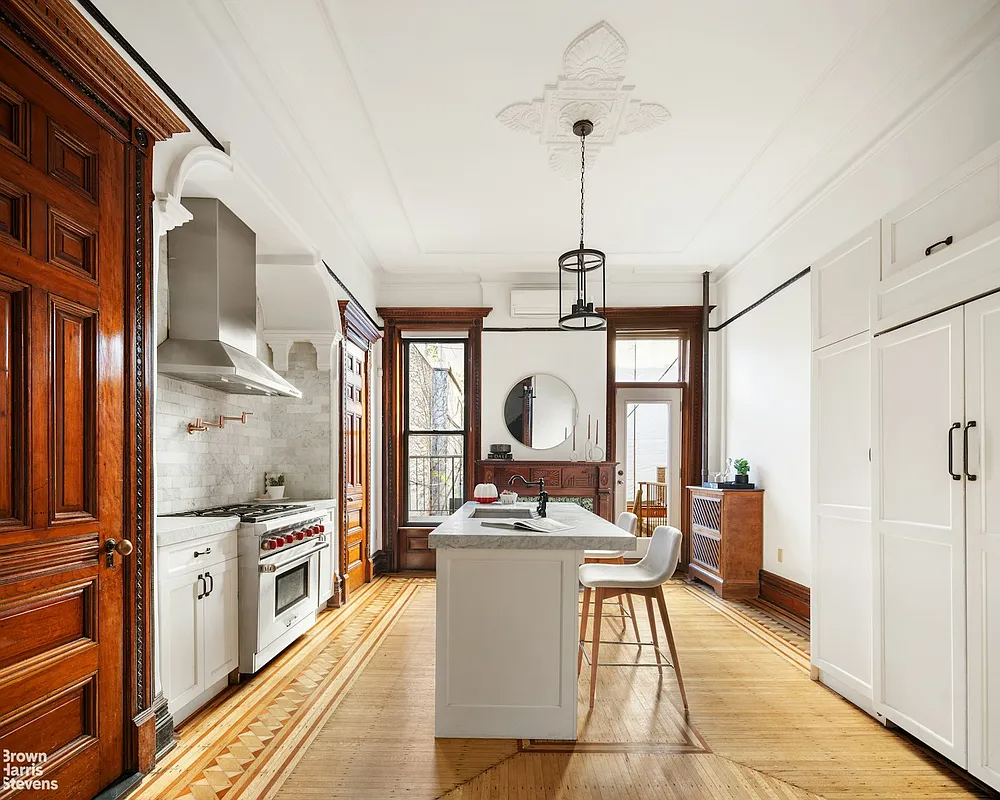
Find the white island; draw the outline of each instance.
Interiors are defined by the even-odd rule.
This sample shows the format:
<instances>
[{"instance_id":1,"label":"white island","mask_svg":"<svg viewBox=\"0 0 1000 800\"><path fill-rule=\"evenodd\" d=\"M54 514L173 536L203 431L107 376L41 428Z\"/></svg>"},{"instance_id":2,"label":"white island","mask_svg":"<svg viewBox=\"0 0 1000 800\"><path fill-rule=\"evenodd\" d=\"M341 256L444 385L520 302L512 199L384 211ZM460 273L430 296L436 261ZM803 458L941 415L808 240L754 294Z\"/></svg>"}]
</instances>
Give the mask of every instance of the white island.
<instances>
[{"instance_id":1,"label":"white island","mask_svg":"<svg viewBox=\"0 0 1000 800\"><path fill-rule=\"evenodd\" d=\"M535 505L480 505L470 501L430 533L429 544L437 554L436 673L436 737L575 739L577 732L578 570L586 550L636 550L636 537L573 503L549 503L547 517L572 526L569 531L543 533L486 526L484 516L526 515Z\"/></svg>"}]
</instances>

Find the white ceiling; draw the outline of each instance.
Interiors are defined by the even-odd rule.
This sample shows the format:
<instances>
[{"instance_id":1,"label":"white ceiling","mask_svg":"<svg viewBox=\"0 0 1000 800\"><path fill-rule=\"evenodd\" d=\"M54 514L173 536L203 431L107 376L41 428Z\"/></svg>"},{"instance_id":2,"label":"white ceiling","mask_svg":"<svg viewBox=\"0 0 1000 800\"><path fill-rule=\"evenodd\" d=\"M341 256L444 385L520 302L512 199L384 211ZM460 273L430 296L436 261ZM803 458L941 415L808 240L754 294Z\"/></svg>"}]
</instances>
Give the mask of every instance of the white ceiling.
<instances>
[{"instance_id":1,"label":"white ceiling","mask_svg":"<svg viewBox=\"0 0 1000 800\"><path fill-rule=\"evenodd\" d=\"M274 194L274 202L248 209L264 252L318 252L341 268L361 262L384 280L410 281L457 272L494 279L552 272L556 255L575 246L578 235L578 182L550 169L548 147L539 137L501 125L496 115L510 104L538 99L564 74L563 53L576 37L604 19L622 36L628 50L621 74L632 98L666 107L670 118L650 130L622 135L599 153L588 173L587 244L607 251L610 273L641 280L730 266L791 220L959 66L985 13L1000 13L999 0L512 0L285 0L104 0L109 16L232 151L260 192ZM285 220L271 231L265 217L277 207Z\"/></svg>"},{"instance_id":2,"label":"white ceiling","mask_svg":"<svg viewBox=\"0 0 1000 800\"><path fill-rule=\"evenodd\" d=\"M658 128L625 137L601 152L588 174L587 244L607 251L611 270L699 270L734 263L840 172L943 76L933 71L946 49L995 3L988 0L660 0L643 2L446 0L428 4L404 0L294 0L222 0L239 30L350 213L347 223L361 233L385 272L470 272L490 275L551 270L555 255L574 246L578 228L578 185L548 168L546 148L536 138L500 125L495 115L511 103L536 99L561 73L563 51L576 36L603 19L619 32L629 48L623 75L637 98L666 106L672 118Z\"/></svg>"}]
</instances>

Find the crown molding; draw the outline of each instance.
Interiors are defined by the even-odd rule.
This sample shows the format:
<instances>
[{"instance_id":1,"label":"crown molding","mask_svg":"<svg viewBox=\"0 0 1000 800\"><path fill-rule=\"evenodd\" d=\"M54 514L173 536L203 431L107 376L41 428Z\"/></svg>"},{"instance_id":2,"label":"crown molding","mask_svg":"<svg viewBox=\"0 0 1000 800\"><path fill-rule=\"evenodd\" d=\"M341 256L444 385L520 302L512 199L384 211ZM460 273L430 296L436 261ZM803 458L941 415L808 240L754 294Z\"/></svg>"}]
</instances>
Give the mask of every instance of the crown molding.
<instances>
[{"instance_id":1,"label":"crown molding","mask_svg":"<svg viewBox=\"0 0 1000 800\"><path fill-rule=\"evenodd\" d=\"M81 75L94 95L109 99L158 141L188 131L186 124L150 87L108 42L70 0L6 0L0 14L12 13L26 28L18 32L22 40L31 48L31 34L35 33L49 44L67 72ZM68 79L59 70L62 81ZM120 115L115 115L121 125Z\"/></svg>"}]
</instances>

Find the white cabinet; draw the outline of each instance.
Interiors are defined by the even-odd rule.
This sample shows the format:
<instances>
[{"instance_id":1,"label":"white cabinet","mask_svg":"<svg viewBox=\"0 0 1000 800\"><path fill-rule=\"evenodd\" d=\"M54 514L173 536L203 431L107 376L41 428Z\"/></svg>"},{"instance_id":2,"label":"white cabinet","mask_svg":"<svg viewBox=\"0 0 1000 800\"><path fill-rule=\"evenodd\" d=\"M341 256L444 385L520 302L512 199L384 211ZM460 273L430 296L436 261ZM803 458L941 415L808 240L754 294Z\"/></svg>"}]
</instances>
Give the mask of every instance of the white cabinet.
<instances>
[{"instance_id":1,"label":"white cabinet","mask_svg":"<svg viewBox=\"0 0 1000 800\"><path fill-rule=\"evenodd\" d=\"M875 223L864 231L813 264L811 268L813 351L869 330L870 282L880 260L880 225Z\"/></svg>"},{"instance_id":2,"label":"white cabinet","mask_svg":"<svg viewBox=\"0 0 1000 800\"><path fill-rule=\"evenodd\" d=\"M227 685L229 673L238 667L238 575L236 558L219 559L229 552L235 554L236 534L232 532L163 548L159 563L170 565L170 569L160 582L160 625L162 653L163 687L175 723L182 721Z\"/></svg>"},{"instance_id":3,"label":"white cabinet","mask_svg":"<svg viewBox=\"0 0 1000 800\"><path fill-rule=\"evenodd\" d=\"M870 339L866 332L816 351L813 355L812 404L813 535L812 539L811 652L818 679L872 714L872 572L870 520Z\"/></svg>"},{"instance_id":4,"label":"white cabinet","mask_svg":"<svg viewBox=\"0 0 1000 800\"><path fill-rule=\"evenodd\" d=\"M966 525L968 596L969 771L995 788L1000 789L1000 448L1000 295L994 295L966 306L966 426L963 432L968 434L968 463L963 465L966 476Z\"/></svg>"},{"instance_id":5,"label":"white cabinet","mask_svg":"<svg viewBox=\"0 0 1000 800\"><path fill-rule=\"evenodd\" d=\"M320 552L319 561L319 600L321 610L333 596L335 592L337 550L336 525L336 515L335 509L326 511L324 521L325 533L332 546Z\"/></svg>"},{"instance_id":6,"label":"white cabinet","mask_svg":"<svg viewBox=\"0 0 1000 800\"><path fill-rule=\"evenodd\" d=\"M905 204L886 215L882 221L882 257L875 271L876 290L872 296L872 330L882 331L966 301L1000 287L1000 143L982 153Z\"/></svg>"},{"instance_id":7,"label":"white cabinet","mask_svg":"<svg viewBox=\"0 0 1000 800\"><path fill-rule=\"evenodd\" d=\"M959 307L876 338L873 353L873 404L875 439L873 450L873 498L875 586L875 709L961 766L966 765L966 665L965 508L962 469L964 409L964 311Z\"/></svg>"}]
</instances>

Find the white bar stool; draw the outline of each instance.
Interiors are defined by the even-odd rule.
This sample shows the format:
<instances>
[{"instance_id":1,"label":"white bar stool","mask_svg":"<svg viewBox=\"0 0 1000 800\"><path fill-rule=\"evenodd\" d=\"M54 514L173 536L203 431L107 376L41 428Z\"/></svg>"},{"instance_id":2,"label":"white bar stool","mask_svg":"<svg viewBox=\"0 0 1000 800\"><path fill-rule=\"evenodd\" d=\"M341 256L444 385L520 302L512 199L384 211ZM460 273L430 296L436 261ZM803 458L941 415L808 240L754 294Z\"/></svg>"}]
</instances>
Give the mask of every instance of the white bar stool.
<instances>
[{"instance_id":1,"label":"white bar stool","mask_svg":"<svg viewBox=\"0 0 1000 800\"><path fill-rule=\"evenodd\" d=\"M624 564L625 551L589 550L584 553L586 563ZM624 595L628 606L628 612L624 607L621 596L617 597L620 614L614 615L622 620L622 633L626 630L625 618L631 619L637 643L641 641L631 595ZM629 512L621 512L616 521L617 526L634 536L637 530L638 518L636 514ZM585 593L584 604L589 603L589 596Z\"/></svg>"},{"instance_id":2,"label":"white bar stool","mask_svg":"<svg viewBox=\"0 0 1000 800\"><path fill-rule=\"evenodd\" d=\"M646 556L636 564L585 563L579 569L579 579L584 588L583 610L580 631L580 649L578 655L578 676L581 671L591 591L595 594L591 667L590 708L594 707L602 618L602 608L604 600L623 595L637 594L645 597L657 666L662 676L662 660L653 608L653 598L657 601L667 640L671 661L667 666L673 666L684 708L689 709L662 586L673 575L679 562L682 534L678 529L667 526L658 526L653 533Z\"/></svg>"}]
</instances>

